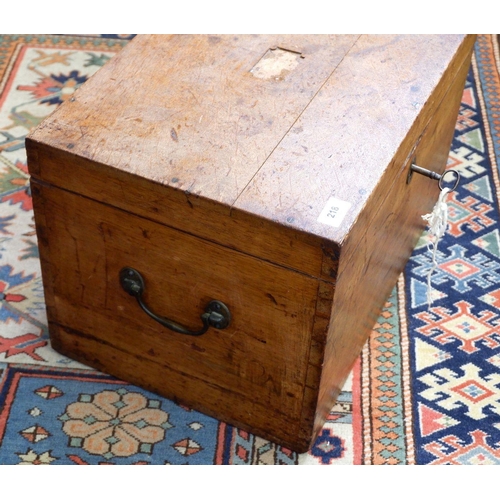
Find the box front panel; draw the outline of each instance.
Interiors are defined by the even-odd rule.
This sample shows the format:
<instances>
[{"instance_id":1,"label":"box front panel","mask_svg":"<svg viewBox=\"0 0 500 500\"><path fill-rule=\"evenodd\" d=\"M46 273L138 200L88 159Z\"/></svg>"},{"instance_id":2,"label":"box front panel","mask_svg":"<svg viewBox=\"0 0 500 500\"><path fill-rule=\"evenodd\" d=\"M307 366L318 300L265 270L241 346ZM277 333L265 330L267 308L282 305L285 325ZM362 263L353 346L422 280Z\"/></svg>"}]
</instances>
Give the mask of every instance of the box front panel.
<instances>
[{"instance_id":1,"label":"box front panel","mask_svg":"<svg viewBox=\"0 0 500 500\"><path fill-rule=\"evenodd\" d=\"M68 192L32 181L35 204L46 218L38 217L41 252L51 257L42 259L51 336L54 347L71 357L228 421L284 442L292 443L299 428L311 338L316 311L318 280L273 265ZM202 327L201 315L206 304L215 298L227 305L232 315L230 326L223 330L212 328L198 337L174 332L158 323L144 312L134 298L122 289L119 278L120 270L127 266L135 268L142 274L145 284L144 301L153 312L181 324L191 331Z\"/></svg>"}]
</instances>

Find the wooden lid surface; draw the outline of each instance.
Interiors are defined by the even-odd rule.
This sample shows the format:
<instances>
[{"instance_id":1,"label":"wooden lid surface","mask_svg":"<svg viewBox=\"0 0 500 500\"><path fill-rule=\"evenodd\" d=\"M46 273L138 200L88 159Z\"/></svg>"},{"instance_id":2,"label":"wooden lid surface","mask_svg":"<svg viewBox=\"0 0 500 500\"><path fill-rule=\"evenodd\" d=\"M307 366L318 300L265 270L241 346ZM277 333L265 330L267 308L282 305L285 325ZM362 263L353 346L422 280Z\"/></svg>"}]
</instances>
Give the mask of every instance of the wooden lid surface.
<instances>
[{"instance_id":1,"label":"wooden lid surface","mask_svg":"<svg viewBox=\"0 0 500 500\"><path fill-rule=\"evenodd\" d=\"M464 40L464 35L423 36L365 35L261 35L255 36L139 35L76 92L75 99L64 104L31 134L31 139L166 186L194 194L336 242L342 242L410 130L424 127L436 106L434 91ZM332 210L340 216L332 225L327 212ZM64 175L59 182L64 188ZM393 166L397 173L402 166Z\"/></svg>"}]
</instances>

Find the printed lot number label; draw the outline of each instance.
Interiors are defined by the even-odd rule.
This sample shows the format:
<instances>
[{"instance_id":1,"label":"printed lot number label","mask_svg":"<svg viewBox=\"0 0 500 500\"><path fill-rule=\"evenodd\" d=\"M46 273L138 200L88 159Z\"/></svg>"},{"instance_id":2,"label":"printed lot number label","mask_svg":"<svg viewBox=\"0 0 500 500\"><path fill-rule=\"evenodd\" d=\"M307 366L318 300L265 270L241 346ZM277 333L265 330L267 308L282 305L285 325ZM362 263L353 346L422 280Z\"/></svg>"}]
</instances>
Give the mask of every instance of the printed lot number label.
<instances>
[{"instance_id":1,"label":"printed lot number label","mask_svg":"<svg viewBox=\"0 0 500 500\"><path fill-rule=\"evenodd\" d=\"M351 206L351 203L346 201L340 200L332 196L328 201L317 220L318 222L329 225L335 227L339 227Z\"/></svg>"}]
</instances>

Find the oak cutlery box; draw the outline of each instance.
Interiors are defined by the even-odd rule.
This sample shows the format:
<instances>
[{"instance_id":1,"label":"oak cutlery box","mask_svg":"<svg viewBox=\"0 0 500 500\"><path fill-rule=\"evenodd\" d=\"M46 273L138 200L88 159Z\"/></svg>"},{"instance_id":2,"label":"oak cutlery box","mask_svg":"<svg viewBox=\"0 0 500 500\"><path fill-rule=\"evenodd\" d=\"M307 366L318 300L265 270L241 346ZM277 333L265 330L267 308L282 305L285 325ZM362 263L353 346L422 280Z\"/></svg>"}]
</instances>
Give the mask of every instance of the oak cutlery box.
<instances>
[{"instance_id":1,"label":"oak cutlery box","mask_svg":"<svg viewBox=\"0 0 500 500\"><path fill-rule=\"evenodd\" d=\"M47 310L52 346L63 354L300 452L305 451L321 428L351 368L425 225L420 215L430 212L440 193L436 182L421 175L408 176L412 162L441 174L445 167L474 43L473 36L362 36L356 35L160 36L138 35L36 129L26 142Z\"/></svg>"}]
</instances>

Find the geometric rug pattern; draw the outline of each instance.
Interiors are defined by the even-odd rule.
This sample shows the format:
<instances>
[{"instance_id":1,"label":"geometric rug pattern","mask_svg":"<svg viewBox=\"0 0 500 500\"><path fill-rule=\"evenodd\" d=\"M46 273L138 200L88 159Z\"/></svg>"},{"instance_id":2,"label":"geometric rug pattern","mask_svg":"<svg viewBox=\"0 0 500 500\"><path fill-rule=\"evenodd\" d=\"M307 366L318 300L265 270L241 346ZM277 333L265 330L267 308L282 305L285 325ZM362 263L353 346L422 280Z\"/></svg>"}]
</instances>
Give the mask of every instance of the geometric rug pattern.
<instances>
[{"instance_id":1,"label":"geometric rug pattern","mask_svg":"<svg viewBox=\"0 0 500 500\"><path fill-rule=\"evenodd\" d=\"M437 267L432 275L432 304L427 304L427 276L432 264L432 255L427 246L427 233L423 234L399 281L391 301L397 309L389 310L400 324L392 329L379 321L362 356L361 383L362 441L356 463L381 464L500 464L500 243L498 198L499 188L498 169L500 154L500 109L499 44L497 36L479 35L476 45L472 65L465 87L447 167L460 171L460 186L447 197L449 215L447 234L438 244Z\"/></svg>"},{"instance_id":2,"label":"geometric rug pattern","mask_svg":"<svg viewBox=\"0 0 500 500\"><path fill-rule=\"evenodd\" d=\"M300 455L280 446L69 359L50 349L24 144L26 135L128 42L132 35L0 35L0 464L300 464L329 465L360 464L500 464L500 222L499 209L500 107L499 44L496 35L479 35L457 122L447 167L460 171L460 186L447 196L450 224L437 249L437 266L432 276L432 304L427 304L427 275L433 263L424 232L376 324L371 335L321 433L309 452Z\"/></svg>"}]
</instances>

